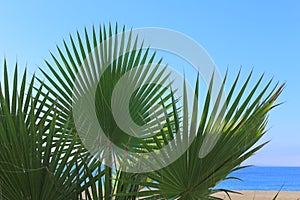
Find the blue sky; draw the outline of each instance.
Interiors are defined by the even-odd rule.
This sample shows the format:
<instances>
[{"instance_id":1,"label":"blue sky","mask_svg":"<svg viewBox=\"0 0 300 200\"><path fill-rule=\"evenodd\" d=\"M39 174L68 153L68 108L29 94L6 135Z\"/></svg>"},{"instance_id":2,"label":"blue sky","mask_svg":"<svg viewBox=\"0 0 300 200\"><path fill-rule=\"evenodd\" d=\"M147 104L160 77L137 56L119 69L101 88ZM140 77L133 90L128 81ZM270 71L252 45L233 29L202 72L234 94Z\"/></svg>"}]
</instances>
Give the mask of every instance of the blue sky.
<instances>
[{"instance_id":1,"label":"blue sky","mask_svg":"<svg viewBox=\"0 0 300 200\"><path fill-rule=\"evenodd\" d=\"M300 132L298 126L300 122L300 88L300 81L299 77L300 69L300 0L274 1L269 0L263 1L256 0L252 1L190 1L161 1L156 0L148 1L81 1L77 0L71 1L30 1L13 1L1 2L0 13L0 57L6 57L10 66L13 66L16 60L23 66L27 65L31 73L37 71L38 66L44 67L43 59L50 59L49 51L55 52L56 45L61 46L63 38L67 39L69 34L74 34L77 30L82 30L85 26L89 28L94 25L113 23L117 22L129 28L152 27L162 27L176 30L193 38L209 52L223 76L228 67L229 75L235 76L238 70L242 66L243 75L249 73L252 68L256 79L260 74L265 73L267 78L273 78L281 82L286 82L287 86L279 101L285 101L284 105L272 111L269 123L269 131L264 140L272 139L269 144L246 163L261 165L300 166Z\"/></svg>"}]
</instances>

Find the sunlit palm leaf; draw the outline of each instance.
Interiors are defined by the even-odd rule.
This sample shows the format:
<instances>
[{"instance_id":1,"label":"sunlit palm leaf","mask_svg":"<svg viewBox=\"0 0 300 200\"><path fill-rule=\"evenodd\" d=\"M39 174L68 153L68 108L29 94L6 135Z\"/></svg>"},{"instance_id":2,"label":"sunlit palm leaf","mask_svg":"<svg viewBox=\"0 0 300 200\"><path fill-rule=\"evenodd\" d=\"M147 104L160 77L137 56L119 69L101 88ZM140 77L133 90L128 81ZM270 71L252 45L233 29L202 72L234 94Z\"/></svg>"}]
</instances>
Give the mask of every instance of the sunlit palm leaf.
<instances>
[{"instance_id":1,"label":"sunlit palm leaf","mask_svg":"<svg viewBox=\"0 0 300 200\"><path fill-rule=\"evenodd\" d=\"M175 198L186 199L216 199L210 195L218 191L231 192L225 189L214 189L217 183L225 179L229 173L240 168L240 164L258 150L265 145L265 143L254 147L255 143L264 135L267 121L267 114L274 105L275 101L282 90L283 86L279 87L275 87L268 91L271 81L259 92L258 88L261 82L262 76L258 81L249 94L244 94L251 76L251 73L243 86L237 93L237 98L233 96L239 76L238 75L226 98L226 105L220 105L218 99L211 112L209 112L210 98L210 93L207 94L203 112L201 114L201 120L197 132L197 136L188 150L177 161L162 169L149 173L149 177L155 182L151 184L145 182L145 186L149 186L153 193L148 198L151 199L171 199ZM196 123L193 119L190 124L182 123L183 130L193 130ZM210 149L204 156L199 153L204 145ZM183 118L187 117L187 107L192 105L183 104ZM216 116L212 116L218 107L221 109L220 114ZM197 107L195 103L193 116L197 116ZM198 82L194 93L198 96ZM182 132L187 135L194 134L189 132ZM205 139L211 136L210 140ZM187 97L183 97L185 102ZM220 94L223 92L221 87ZM147 194L151 194L149 190Z\"/></svg>"}]
</instances>

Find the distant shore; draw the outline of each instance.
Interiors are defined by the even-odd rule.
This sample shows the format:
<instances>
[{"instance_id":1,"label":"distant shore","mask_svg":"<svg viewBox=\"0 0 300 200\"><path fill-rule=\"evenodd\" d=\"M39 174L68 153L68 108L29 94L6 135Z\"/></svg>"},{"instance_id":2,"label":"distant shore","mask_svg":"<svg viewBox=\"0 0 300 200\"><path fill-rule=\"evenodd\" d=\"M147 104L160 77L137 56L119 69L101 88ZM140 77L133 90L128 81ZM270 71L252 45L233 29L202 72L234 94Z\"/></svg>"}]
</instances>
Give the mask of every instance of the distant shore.
<instances>
[{"instance_id":1,"label":"distant shore","mask_svg":"<svg viewBox=\"0 0 300 200\"><path fill-rule=\"evenodd\" d=\"M236 194L232 194L230 195L232 200L272 200L277 193L279 191L271 191L253 190L240 190L242 191L237 191L239 192L243 194L244 195ZM278 196L276 200L300 200L300 191L281 191ZM229 200L228 196L225 193L221 192L214 195L213 196L221 198L225 200Z\"/></svg>"}]
</instances>

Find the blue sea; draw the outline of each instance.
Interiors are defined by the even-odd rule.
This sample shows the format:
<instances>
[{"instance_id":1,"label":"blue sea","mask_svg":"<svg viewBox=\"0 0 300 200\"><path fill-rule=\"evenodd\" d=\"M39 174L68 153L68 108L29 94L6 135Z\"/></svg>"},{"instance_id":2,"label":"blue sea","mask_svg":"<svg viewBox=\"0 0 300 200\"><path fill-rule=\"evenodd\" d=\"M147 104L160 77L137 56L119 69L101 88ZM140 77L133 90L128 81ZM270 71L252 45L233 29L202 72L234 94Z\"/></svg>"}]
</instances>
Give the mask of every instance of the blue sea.
<instances>
[{"instance_id":1,"label":"blue sea","mask_svg":"<svg viewBox=\"0 0 300 200\"><path fill-rule=\"evenodd\" d=\"M214 188L221 188L233 190L274 190L279 191L277 190L290 191L300 191L300 167L260 167L254 166L256 167L250 167L242 169L229 175L230 176L238 177L244 181L234 180L227 180L220 183Z\"/></svg>"}]
</instances>

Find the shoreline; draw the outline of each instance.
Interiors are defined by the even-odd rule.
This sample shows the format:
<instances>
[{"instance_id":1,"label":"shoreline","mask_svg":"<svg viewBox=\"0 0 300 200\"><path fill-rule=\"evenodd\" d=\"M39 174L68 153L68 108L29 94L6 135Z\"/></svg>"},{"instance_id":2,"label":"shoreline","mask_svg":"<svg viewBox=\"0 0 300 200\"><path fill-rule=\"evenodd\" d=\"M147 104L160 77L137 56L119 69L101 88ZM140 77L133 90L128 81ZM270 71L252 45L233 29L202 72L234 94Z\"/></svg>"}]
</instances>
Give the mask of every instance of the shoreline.
<instances>
[{"instance_id":1,"label":"shoreline","mask_svg":"<svg viewBox=\"0 0 300 200\"><path fill-rule=\"evenodd\" d=\"M255 190L254 190L238 190L236 191L242 193L242 195L240 194L236 194L230 193L230 196L232 200L272 200L278 192L278 191ZM280 191L280 192L278 195L276 200L300 200L300 191ZM225 200L229 200L228 196L223 192L220 192L213 195L212 196L221 198Z\"/></svg>"}]
</instances>

